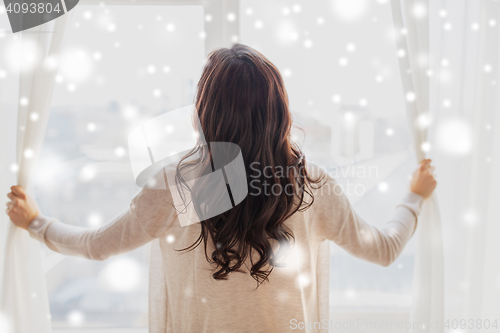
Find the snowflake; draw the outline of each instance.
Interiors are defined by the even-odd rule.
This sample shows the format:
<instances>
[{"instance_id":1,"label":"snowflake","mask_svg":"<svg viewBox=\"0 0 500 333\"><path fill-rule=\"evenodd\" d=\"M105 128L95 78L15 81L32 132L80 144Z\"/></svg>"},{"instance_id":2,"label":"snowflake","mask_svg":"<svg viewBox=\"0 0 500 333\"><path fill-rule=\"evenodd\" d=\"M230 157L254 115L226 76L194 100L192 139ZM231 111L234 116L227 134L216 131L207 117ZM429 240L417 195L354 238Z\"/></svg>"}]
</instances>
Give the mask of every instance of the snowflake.
<instances>
[{"instance_id":1,"label":"snowflake","mask_svg":"<svg viewBox=\"0 0 500 333\"><path fill-rule=\"evenodd\" d=\"M26 159L31 159L34 155L34 151L32 149L28 148L26 149L25 149L23 154Z\"/></svg>"},{"instance_id":2,"label":"snowflake","mask_svg":"<svg viewBox=\"0 0 500 333\"><path fill-rule=\"evenodd\" d=\"M83 18L87 20L90 20L91 19L93 15L92 16L92 12L88 11L85 11L83 14Z\"/></svg>"},{"instance_id":3,"label":"snowflake","mask_svg":"<svg viewBox=\"0 0 500 333\"><path fill-rule=\"evenodd\" d=\"M147 68L147 72L150 74L154 74L156 71L156 67L153 65L149 65Z\"/></svg>"},{"instance_id":4,"label":"snowflake","mask_svg":"<svg viewBox=\"0 0 500 333\"><path fill-rule=\"evenodd\" d=\"M348 59L344 57L343 57L339 59L339 65L343 67L345 67L348 63Z\"/></svg>"},{"instance_id":5,"label":"snowflake","mask_svg":"<svg viewBox=\"0 0 500 333\"><path fill-rule=\"evenodd\" d=\"M415 93L410 91L411 92L407 92L405 96L407 101L411 103L412 102L414 102L416 98L416 94Z\"/></svg>"},{"instance_id":6,"label":"snowflake","mask_svg":"<svg viewBox=\"0 0 500 333\"><path fill-rule=\"evenodd\" d=\"M168 23L166 26L166 30L169 32L173 32L176 28L174 24L172 23Z\"/></svg>"}]
</instances>

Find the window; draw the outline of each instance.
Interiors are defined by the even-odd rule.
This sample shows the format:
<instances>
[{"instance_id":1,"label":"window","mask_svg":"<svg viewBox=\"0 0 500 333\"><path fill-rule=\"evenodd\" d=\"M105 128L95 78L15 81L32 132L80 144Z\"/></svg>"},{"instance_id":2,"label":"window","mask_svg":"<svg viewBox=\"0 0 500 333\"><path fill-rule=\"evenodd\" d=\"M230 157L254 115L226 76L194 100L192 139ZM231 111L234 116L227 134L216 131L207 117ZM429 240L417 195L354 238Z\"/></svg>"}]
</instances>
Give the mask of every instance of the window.
<instances>
[{"instance_id":1,"label":"window","mask_svg":"<svg viewBox=\"0 0 500 333\"><path fill-rule=\"evenodd\" d=\"M395 48L390 5L388 1L342 0L317 2L276 0L204 1L174 1L128 2L108 1L106 6L92 0L81 3L72 10L45 140L36 181L37 198L44 213L60 218L65 223L88 227L97 227L126 207L139 188L135 186L126 150L128 133L140 123L166 111L191 104L206 52L238 39L260 51L276 64L284 77L295 121L305 130L306 136L297 131L295 136L302 144L308 160L325 167L341 183L356 209L368 222L381 226L391 215L395 206L405 191L413 164L397 58L406 55ZM136 328L140 331L147 325L148 246L101 263L63 256L44 248L53 327L60 330L80 328ZM411 242L400 258L389 268L378 267L351 257L332 243L330 304L335 314L386 310L393 318L409 309L414 247ZM3 14L2 28L8 24Z\"/></svg>"},{"instance_id":2,"label":"window","mask_svg":"<svg viewBox=\"0 0 500 333\"><path fill-rule=\"evenodd\" d=\"M111 6L79 5L73 10L67 31L48 125L36 181L36 188L41 209L47 215L57 217L65 223L86 227L97 227L128 207L130 200L139 190L134 181L127 152L128 133L142 122L167 111L192 104L194 88L200 75L204 57L204 10L202 6L116 5ZM130 253L101 262L63 256L46 249L45 261L53 327L59 329L75 327L146 327L147 322L149 250L147 246Z\"/></svg>"},{"instance_id":3,"label":"window","mask_svg":"<svg viewBox=\"0 0 500 333\"><path fill-rule=\"evenodd\" d=\"M386 1L357 1L343 0L314 2L299 0L291 2L287 1L241 0L241 36L242 42L258 49L277 65L284 78L295 122L305 130L305 137L298 131L296 135L303 147L308 160L328 169L331 175L344 185L344 189L358 213L370 223L380 227L391 217L395 207L407 189L408 179L414 165L411 150L398 64L398 55L392 33L393 27L390 4ZM353 313L363 311L388 310L392 313L408 312L411 302L411 283L414 249L411 243L399 259L388 268L379 267L362 261L351 256L332 243L330 305L337 319L342 312Z\"/></svg>"}]
</instances>

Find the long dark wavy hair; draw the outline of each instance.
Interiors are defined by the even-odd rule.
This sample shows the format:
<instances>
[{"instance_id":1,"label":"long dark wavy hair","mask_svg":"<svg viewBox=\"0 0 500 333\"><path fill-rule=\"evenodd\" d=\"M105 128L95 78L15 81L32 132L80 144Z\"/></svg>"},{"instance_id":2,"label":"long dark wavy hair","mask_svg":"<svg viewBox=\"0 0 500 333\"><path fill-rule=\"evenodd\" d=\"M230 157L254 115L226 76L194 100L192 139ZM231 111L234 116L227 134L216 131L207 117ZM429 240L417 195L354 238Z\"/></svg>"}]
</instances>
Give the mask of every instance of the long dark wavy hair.
<instances>
[{"instance_id":1,"label":"long dark wavy hair","mask_svg":"<svg viewBox=\"0 0 500 333\"><path fill-rule=\"evenodd\" d=\"M207 145L201 142L178 163L176 176L178 183L188 188L183 178L184 172L196 165L209 170L211 166L210 142L229 142L239 146L245 165L247 179L252 188L245 199L229 211L201 222L201 233L195 243L180 251L189 251L204 243L206 259L214 266L213 279L226 279L232 271L245 272L242 268L248 258L252 267L247 267L258 286L267 280L274 267L280 264L277 253L290 246L294 239L292 232L284 223L294 212L306 210L315 201L311 189L321 180L311 178L306 169L306 158L291 136L292 120L287 93L280 72L265 56L250 47L235 43L231 48L223 48L213 51L209 56L197 87L195 107ZM190 189L192 197L214 190L196 182ZM271 246L275 240L280 244L278 251ZM213 241L214 249L210 254L207 245ZM284 191L269 191L274 187Z\"/></svg>"}]
</instances>

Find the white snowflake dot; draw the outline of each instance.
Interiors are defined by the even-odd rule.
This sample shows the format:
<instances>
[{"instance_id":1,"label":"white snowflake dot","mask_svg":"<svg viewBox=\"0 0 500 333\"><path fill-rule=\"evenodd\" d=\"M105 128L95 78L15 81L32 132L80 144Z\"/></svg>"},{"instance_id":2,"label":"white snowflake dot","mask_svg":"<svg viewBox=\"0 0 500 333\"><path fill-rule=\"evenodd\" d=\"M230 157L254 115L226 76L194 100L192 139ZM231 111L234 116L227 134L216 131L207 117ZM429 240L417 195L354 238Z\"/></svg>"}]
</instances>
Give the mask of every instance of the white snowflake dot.
<instances>
[{"instance_id":1,"label":"white snowflake dot","mask_svg":"<svg viewBox=\"0 0 500 333\"><path fill-rule=\"evenodd\" d=\"M116 156L119 157L123 157L125 155L126 151L123 147L120 146L114 149L116 150L114 151Z\"/></svg>"},{"instance_id":2,"label":"white snowflake dot","mask_svg":"<svg viewBox=\"0 0 500 333\"><path fill-rule=\"evenodd\" d=\"M153 65L149 65L147 68L147 72L150 74L154 74L156 71L156 67Z\"/></svg>"},{"instance_id":3,"label":"white snowflake dot","mask_svg":"<svg viewBox=\"0 0 500 333\"><path fill-rule=\"evenodd\" d=\"M166 26L166 30L169 32L173 32L176 28L174 24L172 23L168 23Z\"/></svg>"},{"instance_id":4,"label":"white snowflake dot","mask_svg":"<svg viewBox=\"0 0 500 333\"><path fill-rule=\"evenodd\" d=\"M30 103L29 102L28 98L24 97L23 96L20 100L20 102L19 102L21 106L26 106Z\"/></svg>"},{"instance_id":5,"label":"white snowflake dot","mask_svg":"<svg viewBox=\"0 0 500 333\"><path fill-rule=\"evenodd\" d=\"M25 149L23 154L25 158L30 159L34 156L34 151L32 149L28 148L26 149Z\"/></svg>"},{"instance_id":6,"label":"white snowflake dot","mask_svg":"<svg viewBox=\"0 0 500 333\"><path fill-rule=\"evenodd\" d=\"M421 150L424 152L429 152L431 149L431 144L429 142L425 142L421 144Z\"/></svg>"},{"instance_id":7,"label":"white snowflake dot","mask_svg":"<svg viewBox=\"0 0 500 333\"><path fill-rule=\"evenodd\" d=\"M425 4L421 3L415 3L412 9L414 17L418 19L424 18L427 14L427 8Z\"/></svg>"},{"instance_id":8,"label":"white snowflake dot","mask_svg":"<svg viewBox=\"0 0 500 333\"><path fill-rule=\"evenodd\" d=\"M385 182L380 182L378 186L378 190L383 193L387 192L387 191L389 187L387 183Z\"/></svg>"},{"instance_id":9,"label":"white snowflake dot","mask_svg":"<svg viewBox=\"0 0 500 333\"><path fill-rule=\"evenodd\" d=\"M413 92L407 92L405 96L407 101L410 102L411 102L415 101L416 97L416 94Z\"/></svg>"},{"instance_id":10,"label":"white snowflake dot","mask_svg":"<svg viewBox=\"0 0 500 333\"><path fill-rule=\"evenodd\" d=\"M92 12L88 11L85 11L83 14L83 18L87 20L90 20L91 19L93 15L92 16Z\"/></svg>"},{"instance_id":11,"label":"white snowflake dot","mask_svg":"<svg viewBox=\"0 0 500 333\"><path fill-rule=\"evenodd\" d=\"M306 39L304 42L304 47L307 48L311 48L313 46L313 42L309 39Z\"/></svg>"}]
</instances>

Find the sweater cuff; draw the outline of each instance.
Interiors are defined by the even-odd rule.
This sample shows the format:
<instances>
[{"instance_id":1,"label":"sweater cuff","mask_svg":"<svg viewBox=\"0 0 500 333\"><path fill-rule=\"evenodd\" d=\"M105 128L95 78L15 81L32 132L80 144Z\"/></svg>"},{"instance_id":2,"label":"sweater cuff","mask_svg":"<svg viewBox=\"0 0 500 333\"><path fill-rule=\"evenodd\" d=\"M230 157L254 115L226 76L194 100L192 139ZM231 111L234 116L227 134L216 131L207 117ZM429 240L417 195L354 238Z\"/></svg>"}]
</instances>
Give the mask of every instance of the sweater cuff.
<instances>
[{"instance_id":1,"label":"sweater cuff","mask_svg":"<svg viewBox=\"0 0 500 333\"><path fill-rule=\"evenodd\" d=\"M403 197L403 201L397 207L402 206L407 208L418 218L419 215L424 201L424 198L420 195L416 193L410 191Z\"/></svg>"},{"instance_id":2,"label":"sweater cuff","mask_svg":"<svg viewBox=\"0 0 500 333\"><path fill-rule=\"evenodd\" d=\"M30 223L28 227L28 231L31 237L45 244L45 232L46 230L53 221L52 219L44 215L40 214Z\"/></svg>"}]
</instances>

